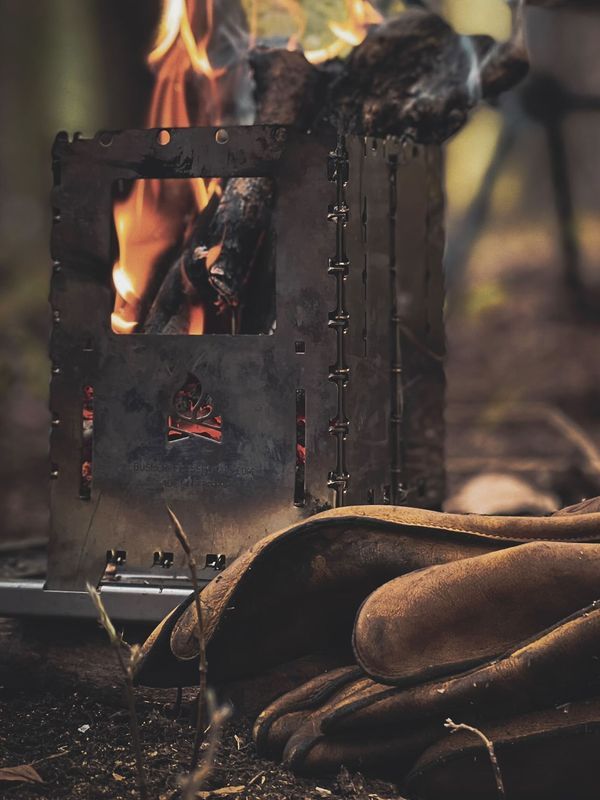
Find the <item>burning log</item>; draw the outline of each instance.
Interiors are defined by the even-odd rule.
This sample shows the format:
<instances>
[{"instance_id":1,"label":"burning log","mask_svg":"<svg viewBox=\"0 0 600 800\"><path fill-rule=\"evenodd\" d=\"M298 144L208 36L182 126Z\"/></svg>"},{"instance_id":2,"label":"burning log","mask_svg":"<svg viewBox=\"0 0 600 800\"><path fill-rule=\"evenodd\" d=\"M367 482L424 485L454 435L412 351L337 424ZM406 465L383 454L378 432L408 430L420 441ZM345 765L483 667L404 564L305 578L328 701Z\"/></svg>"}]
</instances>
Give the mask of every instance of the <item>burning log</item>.
<instances>
[{"instance_id":1,"label":"burning log","mask_svg":"<svg viewBox=\"0 0 600 800\"><path fill-rule=\"evenodd\" d=\"M520 0L514 10L514 34L508 42L497 44L491 37L458 35L440 15L415 8L372 28L366 37L343 62L337 58L318 66L310 63L300 51L260 48L249 54L255 83L256 122L293 126L302 130L332 125L358 135L387 136L406 136L420 143L442 143L464 125L470 111L480 100L492 98L521 80L528 68L523 32L523 9ZM218 330L229 319L229 329L236 330L249 282L267 232L274 201L274 186L268 178L236 178L228 180L219 203L203 210L177 261L168 271L144 323L144 332L186 332L190 327L190 312L216 315ZM204 330L203 321L196 331Z\"/></svg>"},{"instance_id":2,"label":"burning log","mask_svg":"<svg viewBox=\"0 0 600 800\"><path fill-rule=\"evenodd\" d=\"M153 300L144 322L142 332L151 334L176 333L187 333L189 329L189 307L196 302L207 300L209 293L208 277L202 263L202 269L198 269L199 249L207 234L208 222L218 203L218 196L214 194L204 212L198 215L180 254L168 270Z\"/></svg>"},{"instance_id":3,"label":"burning log","mask_svg":"<svg viewBox=\"0 0 600 800\"><path fill-rule=\"evenodd\" d=\"M229 180L216 209L200 214L182 253L169 270L152 304L143 328L145 333L187 333L190 325L190 308L202 303L205 316L212 320L212 329L231 331L237 327L235 319L244 303L244 292L259 254L268 229L274 198L274 188L271 179L264 177L252 178L237 178Z\"/></svg>"},{"instance_id":4,"label":"burning log","mask_svg":"<svg viewBox=\"0 0 600 800\"><path fill-rule=\"evenodd\" d=\"M209 282L224 302L236 308L243 300L243 291L251 273L268 229L274 198L273 180L265 177L232 179L228 182L217 210L209 226L207 241L205 245L205 256Z\"/></svg>"},{"instance_id":5,"label":"burning log","mask_svg":"<svg viewBox=\"0 0 600 800\"><path fill-rule=\"evenodd\" d=\"M294 126L304 130L309 129L325 101L328 84L328 75L326 69L319 69L310 63L300 51L293 51L276 48L257 48L250 55L250 63L255 83L256 122L264 124L274 124Z\"/></svg>"},{"instance_id":6,"label":"burning log","mask_svg":"<svg viewBox=\"0 0 600 800\"><path fill-rule=\"evenodd\" d=\"M372 29L363 42L355 48L345 62L335 61L319 67L310 64L301 53L278 50L256 50L251 57L251 65L254 70L258 121L290 125L306 129L315 123L339 125L349 132L372 136L406 135L421 143L442 142L458 131L466 121L469 111L482 99L491 99L517 83L527 73L528 63L523 37L522 9L520 4L515 12L513 37L506 43L497 43L489 36L460 36L439 15L419 9L413 9Z\"/></svg>"},{"instance_id":7,"label":"burning log","mask_svg":"<svg viewBox=\"0 0 600 800\"><path fill-rule=\"evenodd\" d=\"M367 135L405 135L423 143L442 142L458 131L466 121L469 111L483 98L493 97L516 83L527 73L527 61L519 42L513 38L506 44L498 44L488 36L459 36L439 15L415 9L377 27L349 56L338 79L331 88L327 116L339 118L351 132Z\"/></svg>"}]
</instances>

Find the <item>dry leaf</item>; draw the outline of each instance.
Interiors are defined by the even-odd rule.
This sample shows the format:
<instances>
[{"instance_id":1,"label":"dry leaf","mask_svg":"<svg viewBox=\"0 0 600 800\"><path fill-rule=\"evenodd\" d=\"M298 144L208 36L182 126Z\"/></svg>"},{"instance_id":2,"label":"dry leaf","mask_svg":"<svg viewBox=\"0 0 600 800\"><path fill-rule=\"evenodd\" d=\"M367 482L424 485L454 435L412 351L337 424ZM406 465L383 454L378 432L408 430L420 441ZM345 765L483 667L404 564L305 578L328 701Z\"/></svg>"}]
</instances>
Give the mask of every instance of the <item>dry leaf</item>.
<instances>
[{"instance_id":1,"label":"dry leaf","mask_svg":"<svg viewBox=\"0 0 600 800\"><path fill-rule=\"evenodd\" d=\"M315 790L319 796L324 797L328 797L332 795L332 791L322 787L317 786L316 785Z\"/></svg>"},{"instance_id":2,"label":"dry leaf","mask_svg":"<svg viewBox=\"0 0 600 800\"><path fill-rule=\"evenodd\" d=\"M118 781L122 781L126 780L125 777L115 772L113 772L112 775L113 778Z\"/></svg>"},{"instance_id":3,"label":"dry leaf","mask_svg":"<svg viewBox=\"0 0 600 800\"><path fill-rule=\"evenodd\" d=\"M196 793L196 796L202 800L206 800L208 798L233 795L239 794L245 790L245 784L240 786L229 786L207 791L200 791Z\"/></svg>"},{"instance_id":4,"label":"dry leaf","mask_svg":"<svg viewBox=\"0 0 600 800\"><path fill-rule=\"evenodd\" d=\"M34 767L30 764L20 765L21 766L0 768L0 781L21 781L29 783L44 783L43 779Z\"/></svg>"}]
</instances>

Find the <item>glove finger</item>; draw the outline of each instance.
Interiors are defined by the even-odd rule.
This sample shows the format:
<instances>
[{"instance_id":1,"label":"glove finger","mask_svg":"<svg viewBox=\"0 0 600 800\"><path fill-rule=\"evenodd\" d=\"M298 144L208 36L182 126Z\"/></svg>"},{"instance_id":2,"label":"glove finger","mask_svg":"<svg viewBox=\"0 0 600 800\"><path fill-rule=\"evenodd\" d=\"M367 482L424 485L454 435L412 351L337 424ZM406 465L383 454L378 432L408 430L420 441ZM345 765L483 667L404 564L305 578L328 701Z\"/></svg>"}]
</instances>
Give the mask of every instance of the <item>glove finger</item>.
<instances>
[{"instance_id":1,"label":"glove finger","mask_svg":"<svg viewBox=\"0 0 600 800\"><path fill-rule=\"evenodd\" d=\"M363 672L355 665L329 671L305 683L301 686L281 696L260 713L253 726L253 737L259 754L271 757L280 757L284 745L292 731L307 717L310 711L322 704L343 687L357 679Z\"/></svg>"},{"instance_id":2,"label":"glove finger","mask_svg":"<svg viewBox=\"0 0 600 800\"><path fill-rule=\"evenodd\" d=\"M589 800L596 797L600 780L600 698L513 718L495 724L483 726L483 733L492 742L506 796L513 800ZM446 736L426 751L417 762L406 781L406 794L421 800L447 800L454 797L463 800L496 800L499 796L496 780L486 745L475 733L458 732Z\"/></svg>"},{"instance_id":3,"label":"glove finger","mask_svg":"<svg viewBox=\"0 0 600 800\"><path fill-rule=\"evenodd\" d=\"M596 600L600 592L600 545L548 542L537 542L421 570L393 580L373 592L363 604L357 616L353 637L354 649L358 664L377 682L399 685L411 685L442 675L450 675L482 663L504 652Z\"/></svg>"}]
</instances>

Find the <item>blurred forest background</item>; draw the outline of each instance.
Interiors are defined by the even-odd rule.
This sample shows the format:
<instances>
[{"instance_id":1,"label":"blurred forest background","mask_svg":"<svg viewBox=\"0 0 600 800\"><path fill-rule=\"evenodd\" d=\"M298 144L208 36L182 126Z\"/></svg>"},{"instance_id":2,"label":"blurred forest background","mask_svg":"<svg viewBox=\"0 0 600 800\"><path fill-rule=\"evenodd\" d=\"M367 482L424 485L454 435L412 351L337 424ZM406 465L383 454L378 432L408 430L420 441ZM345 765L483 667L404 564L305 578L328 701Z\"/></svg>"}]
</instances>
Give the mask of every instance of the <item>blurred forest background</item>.
<instances>
[{"instance_id":1,"label":"blurred forest background","mask_svg":"<svg viewBox=\"0 0 600 800\"><path fill-rule=\"evenodd\" d=\"M492 471L519 476L563 504L600 491L600 164L597 154L600 137L600 13L531 9L527 16L533 67L529 80L494 108L484 107L447 147L448 237L448 461L450 494L469 476ZM4 540L43 535L47 526L48 331L50 147L57 130L93 134L99 129L143 127L153 78L144 61L159 13L158 0L0 0L0 107L3 119L0 153L0 530ZM462 33L486 32L500 38L509 35L509 12L503 0L431 0Z\"/></svg>"}]
</instances>

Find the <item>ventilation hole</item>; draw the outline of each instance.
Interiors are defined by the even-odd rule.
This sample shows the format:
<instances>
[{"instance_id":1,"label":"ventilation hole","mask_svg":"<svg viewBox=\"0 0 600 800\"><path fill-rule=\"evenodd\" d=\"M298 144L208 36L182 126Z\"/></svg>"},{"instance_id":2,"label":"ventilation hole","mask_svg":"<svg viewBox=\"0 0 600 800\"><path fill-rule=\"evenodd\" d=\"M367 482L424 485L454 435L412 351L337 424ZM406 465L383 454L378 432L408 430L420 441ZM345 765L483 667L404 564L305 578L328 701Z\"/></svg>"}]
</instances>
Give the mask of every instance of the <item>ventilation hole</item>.
<instances>
[{"instance_id":1,"label":"ventilation hole","mask_svg":"<svg viewBox=\"0 0 600 800\"><path fill-rule=\"evenodd\" d=\"M383 503L386 504L390 504L391 502L391 486L389 485L385 485L381 488L383 488Z\"/></svg>"},{"instance_id":2,"label":"ventilation hole","mask_svg":"<svg viewBox=\"0 0 600 800\"><path fill-rule=\"evenodd\" d=\"M86 384L83 388L81 423L82 438L80 468L80 478L79 497L83 500L90 500L91 496L92 482L93 446L94 402L94 390L92 386Z\"/></svg>"},{"instance_id":3,"label":"ventilation hole","mask_svg":"<svg viewBox=\"0 0 600 800\"><path fill-rule=\"evenodd\" d=\"M99 137L99 141L102 147L110 147L113 142L113 135L108 132L102 132Z\"/></svg>"},{"instance_id":4,"label":"ventilation hole","mask_svg":"<svg viewBox=\"0 0 600 800\"><path fill-rule=\"evenodd\" d=\"M303 341L296 341L295 344L295 353L298 354L305 354L306 350L305 342Z\"/></svg>"},{"instance_id":5,"label":"ventilation hole","mask_svg":"<svg viewBox=\"0 0 600 800\"><path fill-rule=\"evenodd\" d=\"M126 551L122 550L117 550L111 549L106 551L106 565L122 566L126 563L127 555Z\"/></svg>"},{"instance_id":6,"label":"ventilation hole","mask_svg":"<svg viewBox=\"0 0 600 800\"><path fill-rule=\"evenodd\" d=\"M159 566L166 569L170 568L174 562L174 554L171 552L155 551L153 559L153 566Z\"/></svg>"},{"instance_id":7,"label":"ventilation hole","mask_svg":"<svg viewBox=\"0 0 600 800\"><path fill-rule=\"evenodd\" d=\"M222 442L223 417L216 411L212 397L204 391L197 377L188 372L187 379L173 397L171 405L171 412L167 418L167 440L171 443L193 439L204 439L218 444Z\"/></svg>"},{"instance_id":8,"label":"ventilation hole","mask_svg":"<svg viewBox=\"0 0 600 800\"><path fill-rule=\"evenodd\" d=\"M168 145L171 140L171 135L169 131L165 129L159 131L157 135L157 142L162 146Z\"/></svg>"},{"instance_id":9,"label":"ventilation hole","mask_svg":"<svg viewBox=\"0 0 600 800\"><path fill-rule=\"evenodd\" d=\"M206 554L205 567L208 569L213 569L218 571L222 570L226 567L227 559L225 554Z\"/></svg>"},{"instance_id":10,"label":"ventilation hole","mask_svg":"<svg viewBox=\"0 0 600 800\"><path fill-rule=\"evenodd\" d=\"M295 472L294 505L297 507L303 507L306 502L306 491L305 487L306 469L306 401L304 389L296 389L296 455Z\"/></svg>"},{"instance_id":11,"label":"ventilation hole","mask_svg":"<svg viewBox=\"0 0 600 800\"><path fill-rule=\"evenodd\" d=\"M374 504L375 502L375 492L372 488L367 491L367 503L370 504Z\"/></svg>"}]
</instances>

